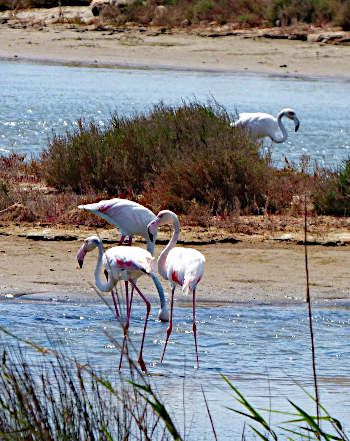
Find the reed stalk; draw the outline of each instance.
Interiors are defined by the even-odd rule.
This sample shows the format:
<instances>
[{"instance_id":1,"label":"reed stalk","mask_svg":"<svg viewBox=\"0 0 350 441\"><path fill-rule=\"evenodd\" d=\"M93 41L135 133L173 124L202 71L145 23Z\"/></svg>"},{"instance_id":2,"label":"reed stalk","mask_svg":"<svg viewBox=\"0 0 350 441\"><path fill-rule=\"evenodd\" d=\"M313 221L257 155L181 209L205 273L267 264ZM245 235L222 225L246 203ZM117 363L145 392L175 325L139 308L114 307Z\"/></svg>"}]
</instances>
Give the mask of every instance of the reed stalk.
<instances>
[{"instance_id":1,"label":"reed stalk","mask_svg":"<svg viewBox=\"0 0 350 441\"><path fill-rule=\"evenodd\" d=\"M313 328L312 319L312 312L310 290L309 276L308 257L307 234L308 233L307 226L307 196L305 193L304 200L304 246L305 262L306 284L306 299L308 306L308 310L309 326L311 343L312 357L313 376L315 393L316 411L317 421L318 427L320 423L319 398L317 379L316 364L315 348ZM320 439L318 434L316 438Z\"/></svg>"}]
</instances>

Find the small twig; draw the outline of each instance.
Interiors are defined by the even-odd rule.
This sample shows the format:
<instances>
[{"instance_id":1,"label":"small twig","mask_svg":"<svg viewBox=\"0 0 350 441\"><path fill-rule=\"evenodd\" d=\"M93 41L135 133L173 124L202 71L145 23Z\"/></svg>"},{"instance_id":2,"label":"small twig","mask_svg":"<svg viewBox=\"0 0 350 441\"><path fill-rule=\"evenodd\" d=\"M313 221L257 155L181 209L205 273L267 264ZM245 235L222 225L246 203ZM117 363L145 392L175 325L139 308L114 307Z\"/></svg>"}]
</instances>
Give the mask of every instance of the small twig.
<instances>
[{"instance_id":1,"label":"small twig","mask_svg":"<svg viewBox=\"0 0 350 441\"><path fill-rule=\"evenodd\" d=\"M96 293L99 297L105 304L114 315L114 311L110 305L100 292L93 283L89 282L87 283L94 289Z\"/></svg>"},{"instance_id":2,"label":"small twig","mask_svg":"<svg viewBox=\"0 0 350 441\"><path fill-rule=\"evenodd\" d=\"M8 212L8 211L12 211L11 210L20 206L22 206L22 204L18 203L14 203L16 204L13 204L5 209L4 209L0 211L0 215L1 215Z\"/></svg>"},{"instance_id":3,"label":"small twig","mask_svg":"<svg viewBox=\"0 0 350 441\"><path fill-rule=\"evenodd\" d=\"M217 437L213 421L209 407L207 401L202 385L201 384L201 389L204 399L207 411L210 421L214 437L216 441L217 441Z\"/></svg>"},{"instance_id":4,"label":"small twig","mask_svg":"<svg viewBox=\"0 0 350 441\"><path fill-rule=\"evenodd\" d=\"M245 430L246 424L244 421L242 434L241 439L241 441L245 441L246 437L245 439Z\"/></svg>"},{"instance_id":5,"label":"small twig","mask_svg":"<svg viewBox=\"0 0 350 441\"><path fill-rule=\"evenodd\" d=\"M185 394L185 390L186 372L186 353L184 353L184 368L183 385L182 383L183 388L182 392L183 404L183 411L184 417L183 422L184 426L183 429L183 433L186 434L186 417Z\"/></svg>"},{"instance_id":6,"label":"small twig","mask_svg":"<svg viewBox=\"0 0 350 441\"><path fill-rule=\"evenodd\" d=\"M315 392L316 408L317 422L318 426L320 425L319 404L319 398L317 380L316 366L315 355L315 349L313 329L312 320L311 299L310 295L309 274L308 263L307 240L307 196L305 193L304 198L304 244L305 260L306 282L306 298L308 305L309 324L311 341L312 357L313 375ZM318 439L319 439L319 435L316 435Z\"/></svg>"}]
</instances>

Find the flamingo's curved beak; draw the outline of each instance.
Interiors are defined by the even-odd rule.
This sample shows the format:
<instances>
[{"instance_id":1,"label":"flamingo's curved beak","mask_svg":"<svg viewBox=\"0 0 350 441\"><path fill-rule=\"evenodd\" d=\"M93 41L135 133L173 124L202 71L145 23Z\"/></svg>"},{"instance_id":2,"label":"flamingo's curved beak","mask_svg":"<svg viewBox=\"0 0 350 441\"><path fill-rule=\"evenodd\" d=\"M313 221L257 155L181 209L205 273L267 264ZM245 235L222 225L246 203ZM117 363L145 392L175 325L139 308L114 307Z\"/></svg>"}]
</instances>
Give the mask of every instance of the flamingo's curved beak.
<instances>
[{"instance_id":1,"label":"flamingo's curved beak","mask_svg":"<svg viewBox=\"0 0 350 441\"><path fill-rule=\"evenodd\" d=\"M297 132L299 128L300 124L300 123L297 117L295 115L294 119L295 127L295 132Z\"/></svg>"},{"instance_id":2,"label":"flamingo's curved beak","mask_svg":"<svg viewBox=\"0 0 350 441\"><path fill-rule=\"evenodd\" d=\"M148 234L151 242L153 242L154 236L151 232L149 226L148 229Z\"/></svg>"},{"instance_id":3,"label":"flamingo's curved beak","mask_svg":"<svg viewBox=\"0 0 350 441\"><path fill-rule=\"evenodd\" d=\"M155 219L151 221L148 225L148 234L151 241L152 243L154 239L154 234L156 233L159 226L160 220L157 216Z\"/></svg>"},{"instance_id":4,"label":"flamingo's curved beak","mask_svg":"<svg viewBox=\"0 0 350 441\"><path fill-rule=\"evenodd\" d=\"M86 256L85 244L83 244L81 248L79 250L77 254L77 258L78 262L80 268L82 268L84 260L85 254Z\"/></svg>"}]
</instances>

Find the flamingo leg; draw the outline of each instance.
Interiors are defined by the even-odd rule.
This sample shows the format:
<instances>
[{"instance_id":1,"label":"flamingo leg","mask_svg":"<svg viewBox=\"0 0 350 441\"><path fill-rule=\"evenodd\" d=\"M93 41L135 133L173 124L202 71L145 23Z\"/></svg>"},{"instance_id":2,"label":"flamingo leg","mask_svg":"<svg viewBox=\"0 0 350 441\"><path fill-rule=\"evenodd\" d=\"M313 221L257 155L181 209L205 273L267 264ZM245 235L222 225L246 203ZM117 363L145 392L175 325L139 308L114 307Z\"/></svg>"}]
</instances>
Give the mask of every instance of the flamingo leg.
<instances>
[{"instance_id":1,"label":"flamingo leg","mask_svg":"<svg viewBox=\"0 0 350 441\"><path fill-rule=\"evenodd\" d=\"M134 286L132 286L131 295L129 301L128 288L128 281L125 281L126 300L127 316L130 317L131 313L131 308L133 297L134 290Z\"/></svg>"},{"instance_id":2,"label":"flamingo leg","mask_svg":"<svg viewBox=\"0 0 350 441\"><path fill-rule=\"evenodd\" d=\"M172 288L171 297L171 302L170 315L169 326L168 326L166 339L163 350L160 362L162 362L164 357L165 352L167 345L172 329L172 325L173 309L173 304L174 294L175 288Z\"/></svg>"},{"instance_id":3,"label":"flamingo leg","mask_svg":"<svg viewBox=\"0 0 350 441\"><path fill-rule=\"evenodd\" d=\"M133 287L144 301L146 304L147 311L145 320L143 333L141 345L138 361L142 370L142 371L147 372L146 366L143 359L142 354L144 344L146 329L151 307L150 303L142 293L136 285L134 281L132 279L128 279Z\"/></svg>"},{"instance_id":4,"label":"flamingo leg","mask_svg":"<svg viewBox=\"0 0 350 441\"><path fill-rule=\"evenodd\" d=\"M128 317L129 315L129 302L128 285L128 281L123 282L125 283L125 287L126 299L126 313Z\"/></svg>"},{"instance_id":5,"label":"flamingo leg","mask_svg":"<svg viewBox=\"0 0 350 441\"><path fill-rule=\"evenodd\" d=\"M122 245L124 241L126 236L124 235L122 235L120 240L117 245L118 246Z\"/></svg>"},{"instance_id":6,"label":"flamingo leg","mask_svg":"<svg viewBox=\"0 0 350 441\"><path fill-rule=\"evenodd\" d=\"M114 306L115 308L116 316L118 320L119 317L118 307L114 292L114 287L111 292L112 297Z\"/></svg>"},{"instance_id":7,"label":"flamingo leg","mask_svg":"<svg viewBox=\"0 0 350 441\"><path fill-rule=\"evenodd\" d=\"M134 286L132 286L131 294L130 299L130 310L131 312L131 307L133 298L134 290Z\"/></svg>"},{"instance_id":8,"label":"flamingo leg","mask_svg":"<svg viewBox=\"0 0 350 441\"><path fill-rule=\"evenodd\" d=\"M131 306L132 297L131 296L130 303L129 305L128 283L128 281L125 281L126 301L126 314L127 316L125 325L123 327L124 334L122 348L121 347L121 352L119 364L119 371L121 368L125 345L127 337L130 320Z\"/></svg>"},{"instance_id":9,"label":"flamingo leg","mask_svg":"<svg viewBox=\"0 0 350 441\"><path fill-rule=\"evenodd\" d=\"M114 306L115 308L117 320L119 317L119 315L117 303L114 292L114 287L111 292L112 297ZM106 278L107 282L108 280L108 273L105 269L104 272L104 274Z\"/></svg>"},{"instance_id":10,"label":"flamingo leg","mask_svg":"<svg viewBox=\"0 0 350 441\"><path fill-rule=\"evenodd\" d=\"M195 288L193 291L193 329L195 345L196 355L197 364L197 368L199 368L199 361L198 356L197 341L196 326L195 309Z\"/></svg>"}]
</instances>

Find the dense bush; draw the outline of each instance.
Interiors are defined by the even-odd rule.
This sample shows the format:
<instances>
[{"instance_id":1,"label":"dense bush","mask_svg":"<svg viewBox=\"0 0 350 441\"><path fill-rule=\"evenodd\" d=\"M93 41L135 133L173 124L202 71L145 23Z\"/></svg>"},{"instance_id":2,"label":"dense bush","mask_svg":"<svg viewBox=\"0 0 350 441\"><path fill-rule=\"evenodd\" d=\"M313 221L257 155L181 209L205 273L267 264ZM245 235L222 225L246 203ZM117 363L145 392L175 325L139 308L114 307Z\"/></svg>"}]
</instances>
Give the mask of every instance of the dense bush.
<instances>
[{"instance_id":1,"label":"dense bush","mask_svg":"<svg viewBox=\"0 0 350 441\"><path fill-rule=\"evenodd\" d=\"M151 0L143 1L139 0L121 8L111 5L101 10L101 19L117 25L121 25L127 22L134 22L146 25L151 24L158 24L170 26L184 26L211 23L223 24L232 23L239 27L245 27L273 25L288 25L303 22L319 25L330 23L341 26L345 30L350 30L350 5L348 0L214 0ZM40 7L45 8L59 6L86 6L90 4L90 0L0 0L0 10ZM165 5L167 9L166 13L162 15L161 20L157 19L155 11L159 4Z\"/></svg>"},{"instance_id":2,"label":"dense bush","mask_svg":"<svg viewBox=\"0 0 350 441\"><path fill-rule=\"evenodd\" d=\"M272 173L268 159L262 158L259 152L259 146L240 130L232 128L227 113L215 103L207 106L196 103L185 104L177 108L159 105L148 115L136 116L130 119L114 117L107 130L102 131L93 123L85 124L81 122L74 133L69 133L64 137L55 137L41 157L46 182L60 190L70 188L79 193L91 190L106 192L110 196L124 194L134 197L142 192L149 203L164 206L186 212L193 201L210 207L211 213L233 210L238 204L241 208L256 212L266 204L266 186Z\"/></svg>"},{"instance_id":3,"label":"dense bush","mask_svg":"<svg viewBox=\"0 0 350 441\"><path fill-rule=\"evenodd\" d=\"M156 211L167 208L195 219L204 225L214 216L224 219L241 214L279 213L285 215L302 213L306 194L318 214L348 216L350 212L350 160L337 172L311 167L306 157L298 164L286 162L284 169L276 169L270 164L269 157L261 156L260 145L254 142L245 132L230 126L230 118L226 111L215 102L204 105L194 102L175 107L159 104L148 113L126 118L112 117L107 128L102 130L94 123L79 122L75 130L53 138L39 160L27 162L24 155L0 156L0 210L6 210L6 219L48 222L85 223L84 214L75 208L79 204L116 196L134 199Z\"/></svg>"},{"instance_id":4,"label":"dense bush","mask_svg":"<svg viewBox=\"0 0 350 441\"><path fill-rule=\"evenodd\" d=\"M275 24L278 20L281 25L289 25L295 22L302 22L319 24L323 22L328 22L334 20L337 9L342 1L332 0L271 0L268 10L268 17L271 24Z\"/></svg>"},{"instance_id":5,"label":"dense bush","mask_svg":"<svg viewBox=\"0 0 350 441\"><path fill-rule=\"evenodd\" d=\"M317 213L321 214L341 216L350 216L350 160L348 160L338 172L333 172L325 170L319 173L313 193L312 199Z\"/></svg>"},{"instance_id":6,"label":"dense bush","mask_svg":"<svg viewBox=\"0 0 350 441\"><path fill-rule=\"evenodd\" d=\"M194 208L204 207L208 215L227 214L291 213L300 212L304 195L309 194L318 214L350 215L350 162L346 163L343 169L337 173L327 170L309 169L309 162L304 159L299 166L286 162L285 168L277 169L271 166L268 157L262 157L259 144L254 142L246 133L230 126L230 118L226 111L214 102L204 105L196 103L185 103L179 107L170 107L160 104L149 113L128 118L113 117L107 129L102 130L93 123L85 124L80 121L76 130L63 137L55 137L43 153L40 163L40 169L48 184L61 191L72 190L79 194L102 194L106 197L122 196L137 199L154 210L168 208L188 215Z\"/></svg>"},{"instance_id":7,"label":"dense bush","mask_svg":"<svg viewBox=\"0 0 350 441\"><path fill-rule=\"evenodd\" d=\"M88 6L91 2L88 0L0 0L0 10L10 10L28 8L50 8L60 6Z\"/></svg>"}]
</instances>

